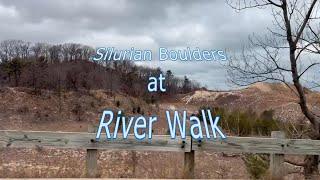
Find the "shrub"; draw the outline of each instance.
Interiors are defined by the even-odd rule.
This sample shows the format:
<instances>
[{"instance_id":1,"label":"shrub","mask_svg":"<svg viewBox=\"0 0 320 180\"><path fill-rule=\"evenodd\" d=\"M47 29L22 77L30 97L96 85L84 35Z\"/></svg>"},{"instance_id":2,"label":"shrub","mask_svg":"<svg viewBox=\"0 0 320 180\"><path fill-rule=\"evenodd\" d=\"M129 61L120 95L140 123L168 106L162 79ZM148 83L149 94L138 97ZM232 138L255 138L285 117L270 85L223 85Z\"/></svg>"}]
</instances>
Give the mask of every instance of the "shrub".
<instances>
[{"instance_id":1,"label":"shrub","mask_svg":"<svg viewBox=\"0 0 320 180\"><path fill-rule=\"evenodd\" d=\"M280 130L277 121L273 117L273 110L264 111L259 117L256 113L250 111L243 112L241 111L235 111L227 112L222 108L214 107L216 108L208 107L201 107L198 112L197 116L202 120L202 115L201 111L202 109L206 110L209 109L213 116L220 116L221 120L218 122L221 128L230 133L240 136L257 135L261 135L266 136L271 134L271 131ZM208 117L205 118L208 120Z\"/></svg>"},{"instance_id":2,"label":"shrub","mask_svg":"<svg viewBox=\"0 0 320 180\"><path fill-rule=\"evenodd\" d=\"M118 99L116 102L116 106L119 107L120 107L120 101Z\"/></svg>"},{"instance_id":3,"label":"shrub","mask_svg":"<svg viewBox=\"0 0 320 180\"><path fill-rule=\"evenodd\" d=\"M84 109L83 108L79 102L76 102L74 105L74 106L71 111L72 111L72 112L76 117L78 121L81 121L82 119L81 117L83 114Z\"/></svg>"},{"instance_id":4,"label":"shrub","mask_svg":"<svg viewBox=\"0 0 320 180\"><path fill-rule=\"evenodd\" d=\"M154 104L156 102L156 98L152 95L151 98L150 102L151 100L151 104Z\"/></svg>"},{"instance_id":5,"label":"shrub","mask_svg":"<svg viewBox=\"0 0 320 180\"><path fill-rule=\"evenodd\" d=\"M213 109L213 108L207 106L203 106L199 108L201 109L198 110L198 114L196 115L200 120L201 122L204 118L201 116L203 116L201 111L203 110L207 111L205 110L210 110L212 114L214 112ZM209 118L207 114L206 113L207 116L205 118L208 123L209 122ZM192 116L194 115L193 113Z\"/></svg>"},{"instance_id":6,"label":"shrub","mask_svg":"<svg viewBox=\"0 0 320 180\"><path fill-rule=\"evenodd\" d=\"M29 110L28 106L24 105L22 106L21 106L17 108L17 112L24 114L24 113L28 113L29 111Z\"/></svg>"},{"instance_id":7,"label":"shrub","mask_svg":"<svg viewBox=\"0 0 320 180\"><path fill-rule=\"evenodd\" d=\"M262 179L263 177L266 173L269 167L268 162L269 161L265 159L264 160L263 155L259 155L249 154L247 155L245 155L245 157L243 159L245 163L247 170L251 176L251 178L256 179Z\"/></svg>"}]
</instances>

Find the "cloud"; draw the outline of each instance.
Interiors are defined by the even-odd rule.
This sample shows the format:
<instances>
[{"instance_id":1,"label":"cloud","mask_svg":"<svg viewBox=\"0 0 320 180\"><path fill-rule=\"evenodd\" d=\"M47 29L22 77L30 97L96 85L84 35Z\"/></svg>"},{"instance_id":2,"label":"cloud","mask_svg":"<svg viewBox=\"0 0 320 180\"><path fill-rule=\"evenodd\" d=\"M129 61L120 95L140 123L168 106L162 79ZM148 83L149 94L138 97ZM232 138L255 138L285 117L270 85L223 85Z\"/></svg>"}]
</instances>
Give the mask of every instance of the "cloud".
<instances>
[{"instance_id":1,"label":"cloud","mask_svg":"<svg viewBox=\"0 0 320 180\"><path fill-rule=\"evenodd\" d=\"M253 10L237 13L223 1L201 0L197 1L187 0L183 1L173 0L156 1L144 0L112 0L108 1L100 0L91 1L83 0L0 0L0 18L1 22L0 35L0 40L11 39L19 39L34 42L43 42L54 43L73 42L86 44L92 46L113 46L119 49L133 47L156 50L160 47L176 48L197 47L211 49L225 49L229 52L235 52L241 49L242 44L247 43L247 37L254 32L264 33L271 22L271 15L263 10ZM172 62L161 63L155 62L146 64L152 66L159 66L165 70L170 69L177 75L181 76L188 75L191 79L196 80L210 88L228 89L225 79L225 70L217 63L176 63Z\"/></svg>"}]
</instances>

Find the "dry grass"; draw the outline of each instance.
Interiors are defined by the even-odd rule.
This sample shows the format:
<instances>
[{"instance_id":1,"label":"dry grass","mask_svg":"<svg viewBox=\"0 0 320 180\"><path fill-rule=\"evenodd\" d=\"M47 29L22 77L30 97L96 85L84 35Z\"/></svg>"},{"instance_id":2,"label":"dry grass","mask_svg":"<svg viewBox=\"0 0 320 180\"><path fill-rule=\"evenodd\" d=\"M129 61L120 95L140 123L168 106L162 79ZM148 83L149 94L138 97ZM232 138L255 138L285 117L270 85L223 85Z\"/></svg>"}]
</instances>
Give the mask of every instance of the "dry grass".
<instances>
[{"instance_id":1,"label":"dry grass","mask_svg":"<svg viewBox=\"0 0 320 180\"><path fill-rule=\"evenodd\" d=\"M70 178L85 177L85 151L79 150L44 149L40 151L28 149L2 149L0 156L0 178L36 178L40 177L45 178L57 178L61 177ZM99 177L118 178L182 178L183 160L183 153L152 152L118 151L99 151L98 164ZM195 178L247 178L247 172L240 157L226 158L221 155L208 153L196 154Z\"/></svg>"}]
</instances>

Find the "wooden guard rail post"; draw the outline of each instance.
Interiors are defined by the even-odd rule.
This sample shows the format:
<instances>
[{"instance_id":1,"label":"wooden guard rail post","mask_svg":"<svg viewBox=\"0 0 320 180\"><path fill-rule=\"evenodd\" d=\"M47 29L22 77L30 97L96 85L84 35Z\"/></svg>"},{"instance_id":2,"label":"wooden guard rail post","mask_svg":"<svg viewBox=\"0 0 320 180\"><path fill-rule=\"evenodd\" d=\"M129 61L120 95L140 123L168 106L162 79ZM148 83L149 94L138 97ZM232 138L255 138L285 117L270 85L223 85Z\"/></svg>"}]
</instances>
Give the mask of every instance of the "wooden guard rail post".
<instances>
[{"instance_id":1,"label":"wooden guard rail post","mask_svg":"<svg viewBox=\"0 0 320 180\"><path fill-rule=\"evenodd\" d=\"M272 153L271 155L270 153L270 164L269 169L271 177L271 179L275 180L279 180L283 179L283 178L285 174L283 166L284 162L284 154L276 154ZM272 138L283 139L285 138L285 136L284 132L278 131L273 131L271 134L271 136ZM284 144L283 147L284 149Z\"/></svg>"},{"instance_id":2,"label":"wooden guard rail post","mask_svg":"<svg viewBox=\"0 0 320 180\"><path fill-rule=\"evenodd\" d=\"M189 151L191 152L185 152L184 155L184 161L183 178L186 179L193 179L194 177L194 166L195 154L194 150Z\"/></svg>"},{"instance_id":3,"label":"wooden guard rail post","mask_svg":"<svg viewBox=\"0 0 320 180\"><path fill-rule=\"evenodd\" d=\"M91 178L97 178L98 176L98 167L97 163L98 159L98 150L94 148L89 148L87 149L86 150L86 177ZM93 125L88 125L88 132L91 133L95 133L95 129ZM94 137L94 134L93 135Z\"/></svg>"}]
</instances>

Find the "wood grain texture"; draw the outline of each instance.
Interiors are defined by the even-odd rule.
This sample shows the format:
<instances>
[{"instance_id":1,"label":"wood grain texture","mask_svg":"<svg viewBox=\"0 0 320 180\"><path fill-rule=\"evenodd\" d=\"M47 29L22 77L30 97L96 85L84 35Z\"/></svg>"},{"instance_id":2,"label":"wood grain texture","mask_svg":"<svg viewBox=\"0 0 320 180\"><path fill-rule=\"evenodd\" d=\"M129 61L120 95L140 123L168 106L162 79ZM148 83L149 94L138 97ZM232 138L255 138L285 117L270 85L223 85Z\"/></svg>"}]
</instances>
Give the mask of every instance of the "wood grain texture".
<instances>
[{"instance_id":1,"label":"wood grain texture","mask_svg":"<svg viewBox=\"0 0 320 180\"><path fill-rule=\"evenodd\" d=\"M98 150L96 149L87 149L86 152L86 177L89 178L97 178L98 176ZM92 125L88 125L88 132L91 133L95 133L95 127Z\"/></svg>"},{"instance_id":2,"label":"wood grain texture","mask_svg":"<svg viewBox=\"0 0 320 180\"><path fill-rule=\"evenodd\" d=\"M191 152L191 140L189 137L184 140L178 138L174 139L171 139L170 136L164 135L153 135L152 141L148 139L142 140L136 140L133 135L129 135L127 139L123 139L121 134L118 135L118 139L114 140L105 140L95 141L95 133L75 132L60 132L38 131L24 131L4 130L0 130L0 147L15 147L30 148L41 147L64 148L91 149L120 150L131 150L154 151L168 151L187 152ZM100 136L105 137L105 133Z\"/></svg>"},{"instance_id":3,"label":"wood grain texture","mask_svg":"<svg viewBox=\"0 0 320 180\"><path fill-rule=\"evenodd\" d=\"M75 132L24 131L0 130L0 147L18 147L33 148L38 146L58 148L101 149L137 150L154 151L170 151L191 152L191 142L190 137L184 140L178 138L172 139L166 135L153 135L152 140L147 139L139 141L135 139L133 135L129 135L129 139L122 139L122 135L120 134L117 140L105 140L95 141L95 133ZM231 152L236 153L255 153L278 154L297 154L320 155L320 141L305 139L285 139L269 138L247 137L228 137L223 140L215 140L211 139L199 141L195 140L192 141L192 150L199 151ZM101 137L105 137L103 133Z\"/></svg>"},{"instance_id":4,"label":"wood grain texture","mask_svg":"<svg viewBox=\"0 0 320 180\"><path fill-rule=\"evenodd\" d=\"M272 153L271 155L270 153L270 163L269 170L270 168L271 179L275 180L279 180L283 179L284 175L286 174L285 172L285 168L283 167L284 163L284 155L282 154L276 154ZM285 136L284 132L278 131L273 131L271 134L271 136L272 138L283 139L285 138Z\"/></svg>"},{"instance_id":5,"label":"wood grain texture","mask_svg":"<svg viewBox=\"0 0 320 180\"><path fill-rule=\"evenodd\" d=\"M199 151L209 151L222 152L245 153L255 153L278 154L297 154L320 155L320 141L315 140L303 139L285 139L269 138L247 137L228 137L223 140L213 140L213 139L198 141L193 139L192 146L192 150Z\"/></svg>"},{"instance_id":6,"label":"wood grain texture","mask_svg":"<svg viewBox=\"0 0 320 180\"><path fill-rule=\"evenodd\" d=\"M193 179L194 177L195 158L195 153L193 150L190 152L185 152L184 155L184 161L183 178L186 179Z\"/></svg>"}]
</instances>

